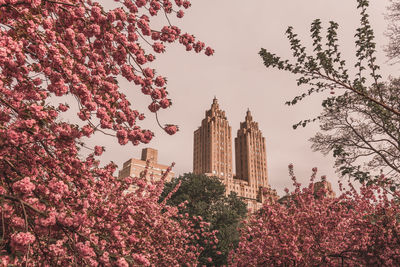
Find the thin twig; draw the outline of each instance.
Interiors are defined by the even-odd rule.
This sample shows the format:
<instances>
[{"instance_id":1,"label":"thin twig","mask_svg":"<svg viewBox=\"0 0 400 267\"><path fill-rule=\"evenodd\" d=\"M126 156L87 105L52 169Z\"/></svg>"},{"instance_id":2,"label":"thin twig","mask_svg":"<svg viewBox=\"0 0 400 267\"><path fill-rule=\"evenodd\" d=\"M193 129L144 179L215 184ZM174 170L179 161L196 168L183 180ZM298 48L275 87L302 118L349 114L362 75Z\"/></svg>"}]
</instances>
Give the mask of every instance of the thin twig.
<instances>
[{"instance_id":1,"label":"thin twig","mask_svg":"<svg viewBox=\"0 0 400 267\"><path fill-rule=\"evenodd\" d=\"M24 215L25 223L25 232L28 232L28 221L27 214L25 208L24 202L21 200L19 200L20 204L21 204ZM25 266L26 267L27 267L29 257L30 245L29 243L28 248L26 253Z\"/></svg>"},{"instance_id":2,"label":"thin twig","mask_svg":"<svg viewBox=\"0 0 400 267\"><path fill-rule=\"evenodd\" d=\"M332 77L325 75L318 71L318 74L323 78L332 81L336 83L344 88L354 92L355 93L378 105L391 112L398 116L400 116L400 111L393 108L377 100L365 93L358 90L352 86L345 83L337 79L334 78L336 77Z\"/></svg>"},{"instance_id":3,"label":"thin twig","mask_svg":"<svg viewBox=\"0 0 400 267\"><path fill-rule=\"evenodd\" d=\"M43 212L32 206L26 202L19 199L19 198L12 196L1 194L0 193L0 197L4 197L6 199L23 203L25 206L34 211L38 213L43 216L46 216L46 213Z\"/></svg>"},{"instance_id":4,"label":"thin twig","mask_svg":"<svg viewBox=\"0 0 400 267\"><path fill-rule=\"evenodd\" d=\"M28 225L27 216L24 204L22 200L19 200L19 201L21 204L23 210L25 222L25 229L27 233L28 231Z\"/></svg>"},{"instance_id":5,"label":"thin twig","mask_svg":"<svg viewBox=\"0 0 400 267\"><path fill-rule=\"evenodd\" d=\"M158 118L158 114L156 111L155 113L157 124L158 124L160 128L164 129L164 128L160 123Z\"/></svg>"},{"instance_id":6,"label":"thin twig","mask_svg":"<svg viewBox=\"0 0 400 267\"><path fill-rule=\"evenodd\" d=\"M2 238L1 242L2 242L4 241L5 231L4 216L4 214L3 209L1 213L2 219Z\"/></svg>"},{"instance_id":7,"label":"thin twig","mask_svg":"<svg viewBox=\"0 0 400 267\"><path fill-rule=\"evenodd\" d=\"M56 4L65 5L67 6L78 7L74 4L73 4L61 2L49 0L46 0L44 1L49 3Z\"/></svg>"},{"instance_id":8,"label":"thin twig","mask_svg":"<svg viewBox=\"0 0 400 267\"><path fill-rule=\"evenodd\" d=\"M8 159L4 158L3 159L7 164L8 165L15 171L18 175L23 176L20 172Z\"/></svg>"}]
</instances>

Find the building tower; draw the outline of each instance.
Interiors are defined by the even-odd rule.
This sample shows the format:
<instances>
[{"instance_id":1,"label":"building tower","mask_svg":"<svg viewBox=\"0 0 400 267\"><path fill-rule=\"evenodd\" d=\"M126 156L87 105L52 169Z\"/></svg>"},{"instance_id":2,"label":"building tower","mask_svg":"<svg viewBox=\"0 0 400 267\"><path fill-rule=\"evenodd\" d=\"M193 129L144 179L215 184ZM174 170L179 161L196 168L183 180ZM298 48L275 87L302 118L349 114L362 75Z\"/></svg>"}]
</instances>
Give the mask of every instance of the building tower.
<instances>
[{"instance_id":1,"label":"building tower","mask_svg":"<svg viewBox=\"0 0 400 267\"><path fill-rule=\"evenodd\" d=\"M235 150L236 172L237 179L240 179L248 182L249 186L257 189L261 187L268 187L267 164L265 139L258 127L258 123L253 121L250 110L248 110L246 114L245 121L240 123L240 128L237 132L237 136L235 139Z\"/></svg>"},{"instance_id":2,"label":"building tower","mask_svg":"<svg viewBox=\"0 0 400 267\"><path fill-rule=\"evenodd\" d=\"M204 174L216 176L222 179L225 184L227 183L228 179L232 179L232 145L231 130L224 111L220 109L217 99L214 97L211 109L205 112L205 117L202 121L201 126L194 132L193 172L196 174Z\"/></svg>"},{"instance_id":3,"label":"building tower","mask_svg":"<svg viewBox=\"0 0 400 267\"><path fill-rule=\"evenodd\" d=\"M161 179L166 171L170 166L158 163L158 150L151 148L142 149L141 159L132 158L127 161L123 164L123 168L119 172L118 178L124 178L129 176L134 177L140 177L146 169L147 173L146 179L149 181L154 180L152 181L157 181ZM165 179L168 183L174 176L174 172L170 171Z\"/></svg>"},{"instance_id":4,"label":"building tower","mask_svg":"<svg viewBox=\"0 0 400 267\"><path fill-rule=\"evenodd\" d=\"M146 149L142 149L142 153L141 158L142 161L149 161L155 163L157 163L158 157L158 151L156 149L150 148L144 148Z\"/></svg>"}]
</instances>

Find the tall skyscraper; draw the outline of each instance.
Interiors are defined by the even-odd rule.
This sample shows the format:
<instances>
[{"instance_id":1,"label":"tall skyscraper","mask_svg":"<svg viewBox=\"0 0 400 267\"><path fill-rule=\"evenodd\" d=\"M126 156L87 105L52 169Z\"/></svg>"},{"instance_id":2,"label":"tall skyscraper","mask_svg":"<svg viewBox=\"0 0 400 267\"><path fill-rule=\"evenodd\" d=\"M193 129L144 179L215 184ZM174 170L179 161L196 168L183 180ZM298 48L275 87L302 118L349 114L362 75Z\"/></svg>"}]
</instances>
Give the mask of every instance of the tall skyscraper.
<instances>
[{"instance_id":1,"label":"tall skyscraper","mask_svg":"<svg viewBox=\"0 0 400 267\"><path fill-rule=\"evenodd\" d=\"M201 126L194 132L193 171L196 175L202 173L219 177L225 181L232 177L232 145L231 130L224 111L220 109L217 99L214 97L210 110L205 111L205 117L202 121Z\"/></svg>"},{"instance_id":2,"label":"tall skyscraper","mask_svg":"<svg viewBox=\"0 0 400 267\"><path fill-rule=\"evenodd\" d=\"M240 123L240 127L237 132L237 136L235 139L235 152L236 174L237 178L247 181L251 186L256 188L268 186L266 150L265 139L258 127L258 123L254 121L250 111L248 110L246 114L245 121Z\"/></svg>"},{"instance_id":3,"label":"tall skyscraper","mask_svg":"<svg viewBox=\"0 0 400 267\"><path fill-rule=\"evenodd\" d=\"M217 99L214 98L210 110L205 111L205 117L202 121L201 125L194 133L193 170L194 174L204 174L218 177L225 186L227 195L234 192L243 199L247 203L249 210L255 210L261 207L264 197L266 191L269 199L274 199L277 197L275 191L271 189L268 184L265 142L257 123L253 121L250 111L247 111L245 121L241 123L238 131L238 135L235 139L236 175L232 174L232 148L231 127L230 127L224 111L220 109Z\"/></svg>"}]
</instances>

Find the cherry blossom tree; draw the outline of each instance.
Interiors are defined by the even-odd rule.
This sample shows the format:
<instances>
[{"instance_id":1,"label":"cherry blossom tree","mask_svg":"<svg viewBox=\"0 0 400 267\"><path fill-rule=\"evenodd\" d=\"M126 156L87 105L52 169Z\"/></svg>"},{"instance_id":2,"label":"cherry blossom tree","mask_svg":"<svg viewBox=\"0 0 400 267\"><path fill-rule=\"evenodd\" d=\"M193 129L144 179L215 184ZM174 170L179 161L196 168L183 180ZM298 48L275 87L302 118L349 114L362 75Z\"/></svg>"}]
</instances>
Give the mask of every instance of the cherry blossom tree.
<instances>
[{"instance_id":1,"label":"cherry blossom tree","mask_svg":"<svg viewBox=\"0 0 400 267\"><path fill-rule=\"evenodd\" d=\"M378 185L362 186L360 190L356 190L349 183L349 189L345 190L341 183L340 186L342 193L339 197L327 197L325 189L314 190L314 180L317 170L313 168L313 173L310 185L302 189L293 173L293 165L288 168L296 189L288 195L283 203L265 203L263 207L259 212L248 219L247 226L242 229L240 242L237 250L230 255L232 266L375 266L396 266L400 264L400 223L399 219L400 209L398 202L398 192L393 196L389 194ZM386 178L382 177L380 179L383 184Z\"/></svg>"},{"instance_id":2,"label":"cherry blossom tree","mask_svg":"<svg viewBox=\"0 0 400 267\"><path fill-rule=\"evenodd\" d=\"M83 266L174 265L186 263L195 263L201 249L190 241L198 235L207 235L206 225L194 235L192 221L176 220L177 210L157 201L162 191L163 182L148 185L140 178L117 178L113 176L116 166L111 164L101 168L98 158L105 148L97 145L88 156L83 156L84 140L97 132L115 136L120 145L149 143L154 134L136 123L144 118L144 114L134 109L119 87L118 80L125 79L131 83L133 89L149 97L149 111L156 113L172 105L166 87L166 79L152 68L156 53L163 53L168 43L179 42L188 51L203 52L210 56L214 51L190 34L184 33L170 22L169 16L183 17L183 10L190 7L190 1L151 0L115 1L115 9L107 10L92 0L0 0L0 182L1 221L0 264L35 265L39 262L48 266L64 265ZM64 102L66 96L74 97L78 105L77 116L81 121L80 125L69 123L61 115L71 107ZM166 25L158 29L151 28L151 17L166 18ZM173 134L179 129L175 124L162 126L168 134ZM136 192L126 194L126 189L133 184L138 188Z\"/></svg>"}]
</instances>

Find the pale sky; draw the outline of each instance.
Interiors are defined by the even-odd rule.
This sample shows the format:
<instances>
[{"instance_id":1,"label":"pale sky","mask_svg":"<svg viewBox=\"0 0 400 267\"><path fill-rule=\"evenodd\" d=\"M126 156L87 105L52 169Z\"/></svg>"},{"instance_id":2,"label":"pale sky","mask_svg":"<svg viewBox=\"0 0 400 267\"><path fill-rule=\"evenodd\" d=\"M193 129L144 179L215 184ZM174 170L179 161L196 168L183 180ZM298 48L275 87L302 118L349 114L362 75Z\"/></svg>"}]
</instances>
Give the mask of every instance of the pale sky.
<instances>
[{"instance_id":1,"label":"pale sky","mask_svg":"<svg viewBox=\"0 0 400 267\"><path fill-rule=\"evenodd\" d=\"M329 181L336 185L337 176L332 168L333 160L331 156L324 157L321 153L311 151L308 139L313 136L318 129L318 124L298 130L293 130L292 125L302 119L310 118L319 114L321 97L315 96L293 107L287 107L284 103L302 92L296 85L295 76L281 71L265 68L258 54L261 47L284 57L290 58L291 53L284 33L289 25L293 26L305 44L310 44L309 30L311 22L317 18L321 19L325 28L331 19L339 23L339 37L342 50L349 67L353 66L354 36L359 19L355 0L283 0L279 1L267 0L192 0L192 6L181 20L171 17L171 21L215 49L215 56L209 57L202 54L187 53L181 45L168 46L166 53L158 56L152 67L158 70L158 74L168 77L168 89L174 105L158 114L162 122L180 125L180 130L175 136L169 136L158 127L153 114L146 110L150 99L140 93L140 88L126 82L120 84L135 108L149 116L139 125L154 130L155 137L150 144L135 147L131 145L120 146L117 141L104 136L96 136L96 143L106 146L107 150L103 158L104 163L111 160L120 166L130 158L139 158L143 147L152 147L159 150L159 162L163 164L177 163L173 170L177 175L192 171L193 149L193 131L199 127L205 111L210 108L214 95L218 98L221 107L226 113L234 138L240 122L244 120L246 109L250 108L253 118L257 122L266 139L269 183L281 196L285 187L292 188L287 169L288 164L293 163L300 182L308 182L312 167L318 167L319 175L327 175ZM382 77L395 76L399 73L399 66L388 66L382 50L387 41L384 35L387 23L384 19L385 8L390 2L385 0L372 0L369 10L379 52L378 62L382 64ZM106 1L109 7L114 3Z\"/></svg>"}]
</instances>

